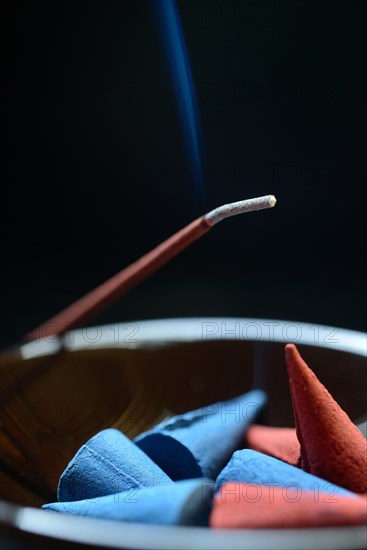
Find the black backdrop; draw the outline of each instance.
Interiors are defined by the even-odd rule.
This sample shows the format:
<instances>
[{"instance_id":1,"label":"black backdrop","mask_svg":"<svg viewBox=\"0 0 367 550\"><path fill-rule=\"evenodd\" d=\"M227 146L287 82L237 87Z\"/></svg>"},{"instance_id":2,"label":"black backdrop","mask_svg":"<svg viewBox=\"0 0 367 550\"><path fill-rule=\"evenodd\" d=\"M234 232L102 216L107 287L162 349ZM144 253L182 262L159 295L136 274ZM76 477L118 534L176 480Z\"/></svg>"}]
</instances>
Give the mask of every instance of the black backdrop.
<instances>
[{"instance_id":1,"label":"black backdrop","mask_svg":"<svg viewBox=\"0 0 367 550\"><path fill-rule=\"evenodd\" d=\"M202 129L205 196L198 205L186 155L170 76L150 1L37 2L13 0L1 6L3 69L2 113L4 118L1 175L1 346L8 345L202 213L223 203L273 192L279 201L275 209L227 220L92 323L194 315L264 316L361 329L366 329L365 213L366 203L365 2L230 0L180 0L178 5L196 87Z\"/></svg>"}]
</instances>

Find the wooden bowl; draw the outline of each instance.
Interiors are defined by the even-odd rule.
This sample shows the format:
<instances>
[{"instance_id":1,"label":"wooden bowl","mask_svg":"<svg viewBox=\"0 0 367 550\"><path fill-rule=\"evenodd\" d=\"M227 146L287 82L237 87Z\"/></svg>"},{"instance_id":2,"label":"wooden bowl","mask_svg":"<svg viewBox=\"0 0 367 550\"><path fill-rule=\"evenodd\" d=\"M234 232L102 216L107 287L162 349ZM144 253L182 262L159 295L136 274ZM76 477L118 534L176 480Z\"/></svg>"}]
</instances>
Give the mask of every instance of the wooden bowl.
<instances>
[{"instance_id":1,"label":"wooden bowl","mask_svg":"<svg viewBox=\"0 0 367 550\"><path fill-rule=\"evenodd\" d=\"M142 321L70 331L62 340L52 337L27 344L0 356L0 541L13 542L19 548L63 545L146 549L223 548L326 548L345 549L364 548L367 530L362 527L328 529L235 531L194 528L172 528L109 522L52 514L39 509L41 504L55 500L58 479L68 462L83 443L101 429L114 426L132 438L170 413L179 413L221 400L229 399L254 387L262 388L269 394L269 401L261 419L266 425L290 426L294 424L284 357L284 343L295 342L305 359L342 407L355 422L366 415L365 391L367 379L366 362L366 334L339 328L313 325L292 321L240 318L195 318Z\"/></svg>"}]
</instances>

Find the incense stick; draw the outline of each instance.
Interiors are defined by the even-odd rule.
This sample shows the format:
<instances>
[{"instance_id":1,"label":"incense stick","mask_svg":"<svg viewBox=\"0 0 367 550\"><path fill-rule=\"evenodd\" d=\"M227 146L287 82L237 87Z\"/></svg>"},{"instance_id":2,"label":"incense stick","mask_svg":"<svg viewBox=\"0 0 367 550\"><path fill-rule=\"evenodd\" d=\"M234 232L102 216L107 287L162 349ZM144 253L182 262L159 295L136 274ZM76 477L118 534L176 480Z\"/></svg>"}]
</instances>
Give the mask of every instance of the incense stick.
<instances>
[{"instance_id":1,"label":"incense stick","mask_svg":"<svg viewBox=\"0 0 367 550\"><path fill-rule=\"evenodd\" d=\"M271 208L276 205L276 198L272 195L255 198L223 205L198 218L121 271L81 298L25 336L28 341L56 335L60 336L66 332L90 320L99 313L155 272L170 260L207 232L215 225L225 218L243 213L262 209Z\"/></svg>"}]
</instances>

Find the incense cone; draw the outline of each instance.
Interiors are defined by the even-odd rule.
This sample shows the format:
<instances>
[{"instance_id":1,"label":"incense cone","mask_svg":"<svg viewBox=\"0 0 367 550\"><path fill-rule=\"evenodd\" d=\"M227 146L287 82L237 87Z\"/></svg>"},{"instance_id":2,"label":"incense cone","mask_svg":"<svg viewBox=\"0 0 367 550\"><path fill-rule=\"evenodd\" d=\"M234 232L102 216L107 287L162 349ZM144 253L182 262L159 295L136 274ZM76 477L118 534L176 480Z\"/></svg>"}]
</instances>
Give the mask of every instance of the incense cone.
<instances>
[{"instance_id":1,"label":"incense cone","mask_svg":"<svg viewBox=\"0 0 367 550\"><path fill-rule=\"evenodd\" d=\"M58 501L65 502L87 499L139 488L167 484L173 485L173 481L129 439L119 431L115 429L107 429L97 434L81 447L60 477L58 489Z\"/></svg>"},{"instance_id":2,"label":"incense cone","mask_svg":"<svg viewBox=\"0 0 367 550\"><path fill-rule=\"evenodd\" d=\"M175 483L140 489L134 489L97 498L72 502L60 502L43 505L43 509L70 514L112 520L165 525L207 525L213 493L213 481L205 479L196 479L194 480L187 480Z\"/></svg>"},{"instance_id":3,"label":"incense cone","mask_svg":"<svg viewBox=\"0 0 367 550\"><path fill-rule=\"evenodd\" d=\"M248 428L245 437L246 446L251 449L278 459L288 463L296 467L301 454L299 442L294 428L285 428L271 427L254 424Z\"/></svg>"},{"instance_id":4,"label":"incense cone","mask_svg":"<svg viewBox=\"0 0 367 550\"><path fill-rule=\"evenodd\" d=\"M137 445L174 480L202 477L214 479L229 459L235 449L239 447L247 426L254 420L266 401L265 393L256 389L232 400L211 405L172 418L160 424L151 430L142 434L135 440Z\"/></svg>"},{"instance_id":5,"label":"incense cone","mask_svg":"<svg viewBox=\"0 0 367 550\"><path fill-rule=\"evenodd\" d=\"M320 382L301 357L295 345L289 343L285 349L287 366L296 424L297 435L300 442L302 460L301 465L304 470L340 485L357 493L367 493L367 441L358 429L335 401L327 390Z\"/></svg>"},{"instance_id":6,"label":"incense cone","mask_svg":"<svg viewBox=\"0 0 367 550\"><path fill-rule=\"evenodd\" d=\"M350 498L346 496L333 498L327 493L317 493L313 491L248 484L234 483L227 483L221 487L220 491L214 498L213 507L210 517L210 526L216 528L258 528L263 529L286 528L320 527L363 524L367 522L367 501L365 497Z\"/></svg>"},{"instance_id":7,"label":"incense cone","mask_svg":"<svg viewBox=\"0 0 367 550\"><path fill-rule=\"evenodd\" d=\"M237 482L261 485L279 486L307 490L323 491L338 498L342 495L357 496L347 490L332 484L331 483L275 458L247 449L234 452L230 461L217 478L215 488L217 492L223 484L230 482Z\"/></svg>"}]
</instances>

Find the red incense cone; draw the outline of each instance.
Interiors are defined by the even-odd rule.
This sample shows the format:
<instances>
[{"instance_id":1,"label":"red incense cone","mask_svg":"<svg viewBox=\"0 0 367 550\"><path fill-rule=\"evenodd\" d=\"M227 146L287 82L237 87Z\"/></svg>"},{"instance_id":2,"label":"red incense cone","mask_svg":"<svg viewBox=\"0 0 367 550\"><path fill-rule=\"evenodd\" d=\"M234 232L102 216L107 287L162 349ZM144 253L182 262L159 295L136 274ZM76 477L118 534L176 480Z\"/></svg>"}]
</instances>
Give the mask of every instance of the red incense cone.
<instances>
[{"instance_id":1,"label":"red incense cone","mask_svg":"<svg viewBox=\"0 0 367 550\"><path fill-rule=\"evenodd\" d=\"M353 497L331 495L331 493L319 493L315 491L306 491L296 487L272 487L264 485L236 483L225 483L214 498L210 519L210 526L216 528L243 528L254 529L295 528L357 525L367 523L367 498L360 496Z\"/></svg>"},{"instance_id":2,"label":"red incense cone","mask_svg":"<svg viewBox=\"0 0 367 550\"><path fill-rule=\"evenodd\" d=\"M288 463L297 467L301 453L299 442L294 428L283 428L263 426L263 425L252 424L248 429L245 436L246 446L251 449L278 459Z\"/></svg>"},{"instance_id":3,"label":"red incense cone","mask_svg":"<svg viewBox=\"0 0 367 550\"><path fill-rule=\"evenodd\" d=\"M367 441L347 415L339 406L301 357L295 345L287 344L285 349L287 366L296 425L297 435L301 448L301 465L304 470L357 493L367 493Z\"/></svg>"}]
</instances>

